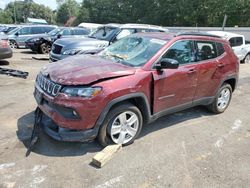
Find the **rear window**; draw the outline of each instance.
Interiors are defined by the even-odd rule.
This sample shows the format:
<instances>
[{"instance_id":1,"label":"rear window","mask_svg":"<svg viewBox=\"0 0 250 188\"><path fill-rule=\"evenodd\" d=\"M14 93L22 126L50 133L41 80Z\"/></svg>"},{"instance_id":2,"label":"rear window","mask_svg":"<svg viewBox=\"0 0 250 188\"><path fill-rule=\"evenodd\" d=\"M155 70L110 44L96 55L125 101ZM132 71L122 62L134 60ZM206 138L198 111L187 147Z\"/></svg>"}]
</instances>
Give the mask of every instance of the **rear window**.
<instances>
[{"instance_id":1,"label":"rear window","mask_svg":"<svg viewBox=\"0 0 250 188\"><path fill-rule=\"evenodd\" d=\"M215 42L207 41L197 41L196 44L197 42L198 51L198 55L197 57L199 61L201 60L205 60L212 59L216 57L217 57L216 46Z\"/></svg>"},{"instance_id":2,"label":"rear window","mask_svg":"<svg viewBox=\"0 0 250 188\"><path fill-rule=\"evenodd\" d=\"M243 38L241 37L234 37L229 40L231 48L232 47L241 46L243 43Z\"/></svg>"},{"instance_id":3,"label":"rear window","mask_svg":"<svg viewBox=\"0 0 250 188\"><path fill-rule=\"evenodd\" d=\"M222 55L225 51L224 47L222 43L216 43L217 51L217 56L218 56Z\"/></svg>"}]
</instances>

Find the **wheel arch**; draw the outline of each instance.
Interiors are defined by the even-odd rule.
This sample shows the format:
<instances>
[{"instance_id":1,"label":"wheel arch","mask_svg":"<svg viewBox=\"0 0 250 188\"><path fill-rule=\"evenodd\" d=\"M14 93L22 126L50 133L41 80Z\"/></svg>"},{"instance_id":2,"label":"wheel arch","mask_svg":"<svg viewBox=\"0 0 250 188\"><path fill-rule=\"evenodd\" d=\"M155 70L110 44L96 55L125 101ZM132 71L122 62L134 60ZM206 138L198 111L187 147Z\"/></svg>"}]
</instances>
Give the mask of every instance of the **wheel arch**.
<instances>
[{"instance_id":1,"label":"wheel arch","mask_svg":"<svg viewBox=\"0 0 250 188\"><path fill-rule=\"evenodd\" d=\"M126 95L114 99L107 104L104 109L101 113L97 121L94 129L100 130L99 129L100 127L105 119L105 118L110 110L116 106L120 105L124 103L130 103L136 106L141 112L143 118L143 122L145 123L149 122L151 115L150 106L146 96L142 93L134 93Z\"/></svg>"},{"instance_id":2,"label":"wheel arch","mask_svg":"<svg viewBox=\"0 0 250 188\"><path fill-rule=\"evenodd\" d=\"M225 80L224 81L222 84L222 85L226 83L230 85L232 87L232 91L234 91L236 89L236 85L237 83L236 78L232 77L234 78L229 78Z\"/></svg>"}]
</instances>

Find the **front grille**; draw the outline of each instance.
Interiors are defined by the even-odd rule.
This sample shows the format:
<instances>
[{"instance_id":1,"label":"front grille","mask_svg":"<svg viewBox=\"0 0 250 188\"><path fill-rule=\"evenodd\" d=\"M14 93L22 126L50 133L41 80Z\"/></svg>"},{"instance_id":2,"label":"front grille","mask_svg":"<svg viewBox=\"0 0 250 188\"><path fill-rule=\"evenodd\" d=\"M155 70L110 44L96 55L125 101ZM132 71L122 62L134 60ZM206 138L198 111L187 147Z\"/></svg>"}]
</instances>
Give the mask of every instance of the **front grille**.
<instances>
[{"instance_id":1,"label":"front grille","mask_svg":"<svg viewBox=\"0 0 250 188\"><path fill-rule=\"evenodd\" d=\"M61 85L55 83L49 79L44 76L41 73L37 75L36 81L37 85L46 93L52 96L56 96L60 91L61 87Z\"/></svg>"},{"instance_id":2,"label":"front grille","mask_svg":"<svg viewBox=\"0 0 250 188\"><path fill-rule=\"evenodd\" d=\"M62 46L55 44L53 44L52 48L52 52L56 54L61 54Z\"/></svg>"}]
</instances>

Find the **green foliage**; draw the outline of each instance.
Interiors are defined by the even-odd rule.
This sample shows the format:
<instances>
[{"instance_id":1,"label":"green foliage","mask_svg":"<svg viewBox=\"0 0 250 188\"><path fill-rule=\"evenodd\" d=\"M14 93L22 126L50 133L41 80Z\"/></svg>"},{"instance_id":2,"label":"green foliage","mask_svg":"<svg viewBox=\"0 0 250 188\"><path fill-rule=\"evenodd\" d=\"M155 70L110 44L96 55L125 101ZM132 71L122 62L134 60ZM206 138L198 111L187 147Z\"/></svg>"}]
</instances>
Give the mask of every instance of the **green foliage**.
<instances>
[{"instance_id":1,"label":"green foliage","mask_svg":"<svg viewBox=\"0 0 250 188\"><path fill-rule=\"evenodd\" d=\"M225 26L250 26L250 0L177 0L99 0L82 0L82 4L78 4L76 0L56 0L58 8L54 13L49 8L42 5L35 4L32 0L26 0L24 1L16 1L15 3L17 23L21 23L25 22L27 17L43 18L47 20L48 22L53 23L64 24L72 17L77 17L74 23L76 25L82 22L105 23L144 23L168 26L222 26L223 19L225 14L228 16L227 25ZM2 12L0 9L0 23L14 23L14 9L13 2L10 2Z\"/></svg>"},{"instance_id":2,"label":"green foliage","mask_svg":"<svg viewBox=\"0 0 250 188\"><path fill-rule=\"evenodd\" d=\"M248 10L250 9L250 0L197 0L157 0L83 0L82 7L87 9L89 13L89 19L91 22L104 23L116 22L125 23L129 23L133 22L140 23L146 23L169 26L221 26L223 21L224 15L227 14L228 18L227 26L233 26L237 25L242 26L249 26L250 22L250 14Z\"/></svg>"},{"instance_id":3,"label":"green foliage","mask_svg":"<svg viewBox=\"0 0 250 188\"><path fill-rule=\"evenodd\" d=\"M60 1L61 4L58 5L60 5L57 12L56 21L60 24L65 24L70 18L71 17L77 17L79 12L79 4L74 0L63 0L65 1Z\"/></svg>"},{"instance_id":4,"label":"green foliage","mask_svg":"<svg viewBox=\"0 0 250 188\"><path fill-rule=\"evenodd\" d=\"M9 3L4 10L1 16L0 17L0 23L14 23L16 17L16 22L19 23L25 23L27 18L29 17L34 18L40 18L44 19L48 22L50 23L54 23L54 15L53 11L49 8L44 6L45 5L40 5L35 3L31 0L27 0L23 1L17 1Z\"/></svg>"}]
</instances>

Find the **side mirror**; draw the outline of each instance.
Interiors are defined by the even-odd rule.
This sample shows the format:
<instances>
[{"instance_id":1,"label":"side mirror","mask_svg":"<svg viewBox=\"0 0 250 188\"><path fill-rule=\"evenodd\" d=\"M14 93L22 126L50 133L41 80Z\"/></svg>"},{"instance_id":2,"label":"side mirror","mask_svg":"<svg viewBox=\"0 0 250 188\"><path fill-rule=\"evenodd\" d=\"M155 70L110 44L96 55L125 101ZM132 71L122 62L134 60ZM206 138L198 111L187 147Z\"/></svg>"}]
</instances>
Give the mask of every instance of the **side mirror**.
<instances>
[{"instance_id":1,"label":"side mirror","mask_svg":"<svg viewBox=\"0 0 250 188\"><path fill-rule=\"evenodd\" d=\"M15 36L19 36L19 33L17 32L16 31Z\"/></svg>"},{"instance_id":2,"label":"side mirror","mask_svg":"<svg viewBox=\"0 0 250 188\"><path fill-rule=\"evenodd\" d=\"M58 33L57 38L60 39L62 35L60 33L59 35Z\"/></svg>"},{"instance_id":3,"label":"side mirror","mask_svg":"<svg viewBox=\"0 0 250 188\"><path fill-rule=\"evenodd\" d=\"M158 70L167 69L177 69L179 66L179 62L177 60L168 58L165 58L161 59L161 60L156 66L157 71Z\"/></svg>"}]
</instances>

